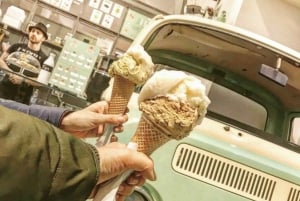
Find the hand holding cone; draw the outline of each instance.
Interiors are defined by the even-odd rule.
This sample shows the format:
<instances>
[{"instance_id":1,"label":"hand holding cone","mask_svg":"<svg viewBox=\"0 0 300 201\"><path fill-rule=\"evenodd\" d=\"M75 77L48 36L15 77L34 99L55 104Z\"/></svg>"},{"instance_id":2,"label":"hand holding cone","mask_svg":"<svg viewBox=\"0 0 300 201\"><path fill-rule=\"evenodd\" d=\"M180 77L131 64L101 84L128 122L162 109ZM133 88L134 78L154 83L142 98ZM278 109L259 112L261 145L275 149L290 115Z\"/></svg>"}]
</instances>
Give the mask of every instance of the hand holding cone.
<instances>
[{"instance_id":1,"label":"hand holding cone","mask_svg":"<svg viewBox=\"0 0 300 201\"><path fill-rule=\"evenodd\" d=\"M141 85L152 75L153 71L154 65L151 58L144 50L142 46L137 45L130 48L128 50L121 58L111 64L109 71L109 74L114 78L112 88L111 96L109 102L108 114L122 114L127 110L127 105L136 86L137 85ZM116 180L112 180L108 182L106 186L102 186L102 191L97 192L94 201L99 201L114 200L117 188L116 187L123 181L117 177ZM112 134L112 125L108 125L105 129L104 133L101 139L98 140L97 145L101 146L109 142ZM119 176L122 178L122 175Z\"/></svg>"}]
</instances>

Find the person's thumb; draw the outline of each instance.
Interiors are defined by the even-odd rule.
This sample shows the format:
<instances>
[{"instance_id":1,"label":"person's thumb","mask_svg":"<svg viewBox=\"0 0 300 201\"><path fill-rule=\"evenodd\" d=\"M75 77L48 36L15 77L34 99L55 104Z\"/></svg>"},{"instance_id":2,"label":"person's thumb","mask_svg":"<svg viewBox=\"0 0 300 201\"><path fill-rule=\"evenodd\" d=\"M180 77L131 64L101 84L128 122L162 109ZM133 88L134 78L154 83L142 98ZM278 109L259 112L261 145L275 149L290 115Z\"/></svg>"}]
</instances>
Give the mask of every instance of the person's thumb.
<instances>
[{"instance_id":1,"label":"person's thumb","mask_svg":"<svg viewBox=\"0 0 300 201\"><path fill-rule=\"evenodd\" d=\"M153 181L156 180L156 175L154 171L154 166L153 162L150 157L149 157L143 153L142 152L132 151L130 160L128 160L128 164L127 164L129 169L132 169L141 173L144 177L145 178Z\"/></svg>"},{"instance_id":2,"label":"person's thumb","mask_svg":"<svg viewBox=\"0 0 300 201\"><path fill-rule=\"evenodd\" d=\"M104 124L106 123L116 125L122 124L126 122L127 120L126 116L120 114L120 115L103 114L99 115L98 114L96 120L98 124Z\"/></svg>"}]
</instances>

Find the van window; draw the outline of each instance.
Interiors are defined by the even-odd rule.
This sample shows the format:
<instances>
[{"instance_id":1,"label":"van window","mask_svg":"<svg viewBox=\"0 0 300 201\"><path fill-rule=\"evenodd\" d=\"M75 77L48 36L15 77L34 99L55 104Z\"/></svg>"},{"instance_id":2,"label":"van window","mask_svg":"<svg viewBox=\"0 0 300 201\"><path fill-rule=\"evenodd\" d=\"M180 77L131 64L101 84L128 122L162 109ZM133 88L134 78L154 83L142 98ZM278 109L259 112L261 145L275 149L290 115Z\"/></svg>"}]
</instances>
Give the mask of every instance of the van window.
<instances>
[{"instance_id":1,"label":"van window","mask_svg":"<svg viewBox=\"0 0 300 201\"><path fill-rule=\"evenodd\" d=\"M295 144L300 145L300 117L296 117L298 118L294 118L292 122L292 127L290 141Z\"/></svg>"},{"instance_id":2,"label":"van window","mask_svg":"<svg viewBox=\"0 0 300 201\"><path fill-rule=\"evenodd\" d=\"M235 120L242 123L261 130L264 130L266 122L267 116L267 112L265 108L256 102L229 89L219 85L213 83L209 91L208 97L210 98L211 102L209 106L208 110L227 117Z\"/></svg>"}]
</instances>

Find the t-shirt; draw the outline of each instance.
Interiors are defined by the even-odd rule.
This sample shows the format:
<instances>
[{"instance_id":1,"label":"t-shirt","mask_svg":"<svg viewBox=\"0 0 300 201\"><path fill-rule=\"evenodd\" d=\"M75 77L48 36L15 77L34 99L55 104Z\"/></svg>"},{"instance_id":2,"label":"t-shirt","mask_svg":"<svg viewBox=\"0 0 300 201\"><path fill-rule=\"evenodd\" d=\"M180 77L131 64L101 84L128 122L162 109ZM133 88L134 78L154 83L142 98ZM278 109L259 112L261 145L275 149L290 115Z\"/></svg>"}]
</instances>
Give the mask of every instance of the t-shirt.
<instances>
[{"instance_id":1,"label":"t-shirt","mask_svg":"<svg viewBox=\"0 0 300 201\"><path fill-rule=\"evenodd\" d=\"M7 52L10 54L14 52L23 52L32 56L37 59L40 63L40 65L41 67L43 63L47 58L47 56L41 49L38 51L33 50L28 47L27 44L21 43L18 43L11 45L7 50Z\"/></svg>"},{"instance_id":2,"label":"t-shirt","mask_svg":"<svg viewBox=\"0 0 300 201\"><path fill-rule=\"evenodd\" d=\"M23 83L20 85L13 84L9 79L7 75L6 75L2 81L0 83L0 98L6 98L4 99L14 100L22 103L29 104L31 95L33 91L33 87L25 83ZM43 62L47 59L47 55L41 50L38 51L32 50L25 44L21 43L17 43L12 45L7 49L8 54L10 54L16 52L23 52L30 55L35 58L40 62L40 66L42 66Z\"/></svg>"}]
</instances>

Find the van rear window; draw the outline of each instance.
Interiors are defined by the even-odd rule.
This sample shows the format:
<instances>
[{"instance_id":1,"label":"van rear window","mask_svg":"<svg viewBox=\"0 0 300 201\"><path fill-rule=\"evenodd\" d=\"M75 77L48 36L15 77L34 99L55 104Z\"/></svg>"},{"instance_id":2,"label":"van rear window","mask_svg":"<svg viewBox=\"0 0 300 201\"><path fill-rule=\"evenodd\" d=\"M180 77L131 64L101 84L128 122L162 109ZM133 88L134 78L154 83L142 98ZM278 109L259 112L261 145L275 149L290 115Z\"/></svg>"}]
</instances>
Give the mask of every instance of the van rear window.
<instances>
[{"instance_id":1,"label":"van rear window","mask_svg":"<svg viewBox=\"0 0 300 201\"><path fill-rule=\"evenodd\" d=\"M209 91L208 97L210 98L211 102L209 106L208 110L221 115L235 120L242 123L260 130L264 130L267 118L267 112L265 108L261 105L254 101L231 90L222 86L213 83Z\"/></svg>"},{"instance_id":2,"label":"van rear window","mask_svg":"<svg viewBox=\"0 0 300 201\"><path fill-rule=\"evenodd\" d=\"M296 117L298 118L294 118L292 122L292 128L291 132L290 141L295 144L300 145L300 117Z\"/></svg>"}]
</instances>

